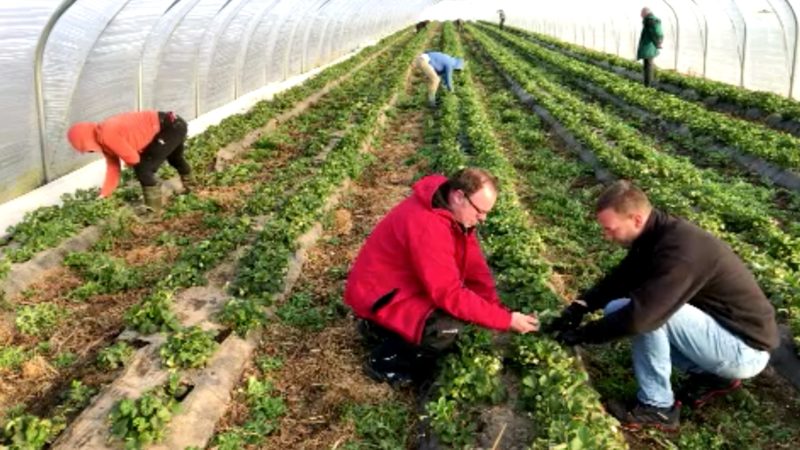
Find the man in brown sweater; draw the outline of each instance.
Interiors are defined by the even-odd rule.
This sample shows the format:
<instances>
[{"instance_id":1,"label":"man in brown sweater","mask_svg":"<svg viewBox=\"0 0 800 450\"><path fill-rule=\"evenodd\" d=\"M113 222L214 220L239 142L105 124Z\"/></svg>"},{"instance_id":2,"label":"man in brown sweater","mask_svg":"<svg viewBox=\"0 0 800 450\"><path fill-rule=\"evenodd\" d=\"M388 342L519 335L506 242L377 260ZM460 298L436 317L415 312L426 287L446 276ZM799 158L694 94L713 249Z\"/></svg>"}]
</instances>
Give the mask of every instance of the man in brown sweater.
<instances>
[{"instance_id":1,"label":"man in brown sweater","mask_svg":"<svg viewBox=\"0 0 800 450\"><path fill-rule=\"evenodd\" d=\"M774 310L749 270L727 244L693 224L653 208L644 193L630 182L618 181L607 188L598 199L595 212L605 238L628 248L628 254L609 274L570 305L548 328L564 344L599 344L626 337L632 337L633 365L639 388L636 403L626 406L611 404L609 410L628 430L651 426L667 430L678 429L680 404L697 408L715 396L723 395L741 387L741 379L755 376L768 365L770 352L778 346L779 340ZM675 400L670 381L672 365L687 373L689 377ZM584 314L604 308L604 317L580 326Z\"/></svg>"}]
</instances>

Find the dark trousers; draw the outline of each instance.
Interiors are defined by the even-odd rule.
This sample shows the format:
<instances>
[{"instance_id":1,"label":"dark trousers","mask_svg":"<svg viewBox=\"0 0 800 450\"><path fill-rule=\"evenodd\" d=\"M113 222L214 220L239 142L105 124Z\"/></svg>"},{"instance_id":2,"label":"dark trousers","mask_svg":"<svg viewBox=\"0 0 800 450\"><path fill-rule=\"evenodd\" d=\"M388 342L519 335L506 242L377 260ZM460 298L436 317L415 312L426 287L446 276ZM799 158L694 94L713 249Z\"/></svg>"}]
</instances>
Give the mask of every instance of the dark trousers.
<instances>
[{"instance_id":1,"label":"dark trousers","mask_svg":"<svg viewBox=\"0 0 800 450\"><path fill-rule=\"evenodd\" d=\"M655 67L654 63L653 58L647 58L643 60L643 64L644 86L650 87L655 79Z\"/></svg>"},{"instance_id":2,"label":"dark trousers","mask_svg":"<svg viewBox=\"0 0 800 450\"><path fill-rule=\"evenodd\" d=\"M185 120L171 112L159 112L160 131L142 152L140 162L133 169L142 186L148 187L157 185L156 173L159 167L166 161L181 175L188 175L191 171L190 167L184 157L184 144L187 134L187 124Z\"/></svg>"},{"instance_id":3,"label":"dark trousers","mask_svg":"<svg viewBox=\"0 0 800 450\"><path fill-rule=\"evenodd\" d=\"M505 19L501 19L499 25L499 27L502 31L504 27L504 25Z\"/></svg>"},{"instance_id":4,"label":"dark trousers","mask_svg":"<svg viewBox=\"0 0 800 450\"><path fill-rule=\"evenodd\" d=\"M370 348L369 362L375 370L382 372L407 373L414 379L421 380L431 377L434 371L436 360L453 349L458 338L462 333L466 323L453 317L441 310L435 310L426 321L421 342L419 346L407 342L397 334L380 326L373 322L361 319L359 326L359 331Z\"/></svg>"}]
</instances>

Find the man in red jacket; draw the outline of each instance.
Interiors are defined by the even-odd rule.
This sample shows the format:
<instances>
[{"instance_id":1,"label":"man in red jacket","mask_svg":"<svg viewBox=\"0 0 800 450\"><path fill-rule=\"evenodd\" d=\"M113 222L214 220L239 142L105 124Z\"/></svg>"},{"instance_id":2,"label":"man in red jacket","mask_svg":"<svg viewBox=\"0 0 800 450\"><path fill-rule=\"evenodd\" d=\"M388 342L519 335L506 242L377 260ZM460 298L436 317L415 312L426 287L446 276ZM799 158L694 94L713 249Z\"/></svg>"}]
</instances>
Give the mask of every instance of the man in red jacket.
<instances>
[{"instance_id":1,"label":"man in red jacket","mask_svg":"<svg viewBox=\"0 0 800 450\"><path fill-rule=\"evenodd\" d=\"M185 189L192 183L190 167L184 158L184 143L187 133L187 124L183 119L172 112L161 112L150 110L118 114L98 123L92 122L82 122L74 124L69 130L67 137L73 147L80 152L102 152L106 160L107 166L106 176L100 193L100 197L108 197L116 189L120 175L120 160L132 167L143 189L145 204L153 210L160 210L162 206L161 190L156 178L155 173L165 160L178 171Z\"/></svg>"},{"instance_id":2,"label":"man in red jacket","mask_svg":"<svg viewBox=\"0 0 800 450\"><path fill-rule=\"evenodd\" d=\"M500 302L492 275L481 251L474 227L485 219L497 199L497 184L493 177L482 169L468 168L458 172L448 179L440 175L427 176L414 184L412 194L395 207L380 221L363 246L348 277L344 299L360 320L359 329L374 346L364 370L374 379L402 385L421 380L429 376L435 358L452 346L466 322L473 323L491 329L524 333L536 331L539 325L537 317L507 310Z\"/></svg>"}]
</instances>

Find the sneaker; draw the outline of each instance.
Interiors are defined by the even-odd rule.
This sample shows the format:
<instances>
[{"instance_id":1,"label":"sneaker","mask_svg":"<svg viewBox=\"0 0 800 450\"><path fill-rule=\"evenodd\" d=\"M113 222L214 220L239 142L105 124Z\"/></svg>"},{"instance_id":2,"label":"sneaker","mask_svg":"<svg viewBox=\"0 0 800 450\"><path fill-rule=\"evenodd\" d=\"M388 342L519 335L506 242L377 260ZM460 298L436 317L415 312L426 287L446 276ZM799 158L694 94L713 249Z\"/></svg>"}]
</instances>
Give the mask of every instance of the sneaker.
<instances>
[{"instance_id":1,"label":"sneaker","mask_svg":"<svg viewBox=\"0 0 800 450\"><path fill-rule=\"evenodd\" d=\"M645 428L656 428L662 431L670 432L677 431L679 426L680 404L676 402L672 407L666 408L658 407L642 403L637 400L631 407L621 402L610 402L608 406L608 412L618 419L625 430L635 431Z\"/></svg>"},{"instance_id":2,"label":"sneaker","mask_svg":"<svg viewBox=\"0 0 800 450\"><path fill-rule=\"evenodd\" d=\"M723 396L733 392L741 388L743 383L738 379L728 379L720 377L710 373L700 373L698 374L690 374L677 394L678 401L687 406L695 408L699 408L715 398Z\"/></svg>"}]
</instances>

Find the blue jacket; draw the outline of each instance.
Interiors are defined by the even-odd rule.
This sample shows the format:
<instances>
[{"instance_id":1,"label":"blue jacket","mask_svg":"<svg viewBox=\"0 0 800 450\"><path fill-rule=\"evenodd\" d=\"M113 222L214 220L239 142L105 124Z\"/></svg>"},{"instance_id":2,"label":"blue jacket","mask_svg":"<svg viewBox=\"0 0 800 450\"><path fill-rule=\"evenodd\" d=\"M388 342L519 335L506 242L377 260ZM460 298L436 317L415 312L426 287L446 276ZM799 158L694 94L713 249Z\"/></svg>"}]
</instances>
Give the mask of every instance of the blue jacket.
<instances>
[{"instance_id":1,"label":"blue jacket","mask_svg":"<svg viewBox=\"0 0 800 450\"><path fill-rule=\"evenodd\" d=\"M443 78L445 87L452 92L454 87L453 85L452 76L453 70L462 70L464 62L462 58L457 58L441 52L426 52L426 53L430 59L429 63L439 76Z\"/></svg>"}]
</instances>

